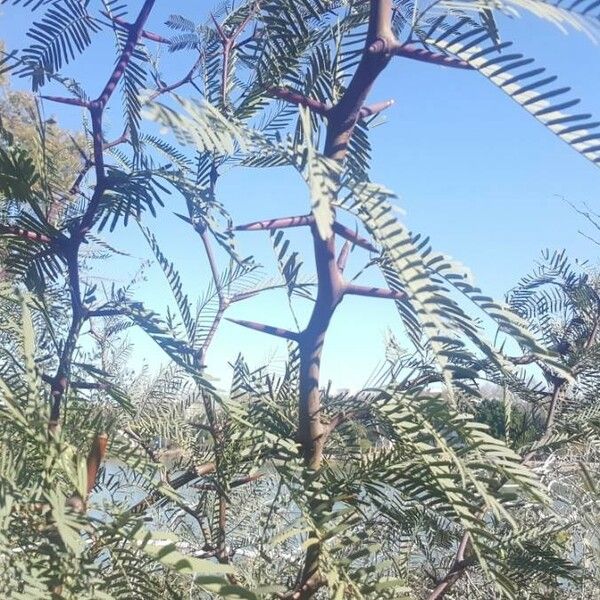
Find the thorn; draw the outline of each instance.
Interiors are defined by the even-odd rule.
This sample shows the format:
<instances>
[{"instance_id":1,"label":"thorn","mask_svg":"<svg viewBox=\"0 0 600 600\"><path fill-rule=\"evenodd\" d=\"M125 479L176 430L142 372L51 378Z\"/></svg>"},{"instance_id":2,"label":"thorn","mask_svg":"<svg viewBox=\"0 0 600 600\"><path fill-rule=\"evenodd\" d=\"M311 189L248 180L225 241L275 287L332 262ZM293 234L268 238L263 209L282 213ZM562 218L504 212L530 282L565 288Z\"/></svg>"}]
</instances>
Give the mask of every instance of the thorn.
<instances>
[{"instance_id":1,"label":"thorn","mask_svg":"<svg viewBox=\"0 0 600 600\"><path fill-rule=\"evenodd\" d=\"M349 283L345 286L344 293L352 295L357 295L369 297L397 300L405 300L408 295L404 292L399 292L384 288L370 287L357 285Z\"/></svg>"},{"instance_id":2,"label":"thorn","mask_svg":"<svg viewBox=\"0 0 600 600\"><path fill-rule=\"evenodd\" d=\"M158 43L162 43L167 45L171 44L170 40L158 34L146 30L142 30L140 34L142 37ZM132 24L119 17L112 16L108 13L102 10L102 14L110 20L124 29L130 31L133 26Z\"/></svg>"},{"instance_id":3,"label":"thorn","mask_svg":"<svg viewBox=\"0 0 600 600\"><path fill-rule=\"evenodd\" d=\"M418 47L412 44L407 44L403 45L397 44L391 50L391 54L395 56L399 56L419 61L458 69L473 70L472 66L466 62L460 59L454 58L445 54L433 52Z\"/></svg>"},{"instance_id":4,"label":"thorn","mask_svg":"<svg viewBox=\"0 0 600 600\"><path fill-rule=\"evenodd\" d=\"M22 238L27 240L50 244L54 241L52 238L44 234L38 232L25 230L16 226L9 226L0 224L0 235L8 235Z\"/></svg>"},{"instance_id":5,"label":"thorn","mask_svg":"<svg viewBox=\"0 0 600 600\"><path fill-rule=\"evenodd\" d=\"M222 44L225 44L229 42L229 38L226 36L224 31L222 27L218 22L215 17L213 13L211 11L210 15L213 22L216 28Z\"/></svg>"},{"instance_id":6,"label":"thorn","mask_svg":"<svg viewBox=\"0 0 600 600\"><path fill-rule=\"evenodd\" d=\"M70 105L78 106L84 108L90 108L90 102L77 98L70 98L53 96L49 96L41 95L40 98L54 102Z\"/></svg>"},{"instance_id":7,"label":"thorn","mask_svg":"<svg viewBox=\"0 0 600 600\"><path fill-rule=\"evenodd\" d=\"M268 89L269 93L278 98L296 105L300 105L308 108L313 112L325 116L329 113L331 107L321 101L307 97L297 91L282 87L275 86Z\"/></svg>"},{"instance_id":8,"label":"thorn","mask_svg":"<svg viewBox=\"0 0 600 600\"><path fill-rule=\"evenodd\" d=\"M250 231L269 230L287 228L311 225L314 223L314 217L311 215L302 215L300 216L286 217L260 221L250 223L236 226L231 230L235 231Z\"/></svg>"},{"instance_id":9,"label":"thorn","mask_svg":"<svg viewBox=\"0 0 600 600\"><path fill-rule=\"evenodd\" d=\"M364 106L360 109L359 114L359 118L366 118L364 117L375 115L392 106L396 102L392 99L385 101L381 102L368 106Z\"/></svg>"},{"instance_id":10,"label":"thorn","mask_svg":"<svg viewBox=\"0 0 600 600\"><path fill-rule=\"evenodd\" d=\"M251 321L226 318L226 320L239 325L245 327L279 337L280 337L294 341L299 341L299 334L295 332L285 329L262 324Z\"/></svg>"},{"instance_id":11,"label":"thorn","mask_svg":"<svg viewBox=\"0 0 600 600\"><path fill-rule=\"evenodd\" d=\"M333 231L352 243L367 250L371 252L378 252L377 248L370 242L366 239L360 236L355 232L336 221L335 220L332 227Z\"/></svg>"}]
</instances>

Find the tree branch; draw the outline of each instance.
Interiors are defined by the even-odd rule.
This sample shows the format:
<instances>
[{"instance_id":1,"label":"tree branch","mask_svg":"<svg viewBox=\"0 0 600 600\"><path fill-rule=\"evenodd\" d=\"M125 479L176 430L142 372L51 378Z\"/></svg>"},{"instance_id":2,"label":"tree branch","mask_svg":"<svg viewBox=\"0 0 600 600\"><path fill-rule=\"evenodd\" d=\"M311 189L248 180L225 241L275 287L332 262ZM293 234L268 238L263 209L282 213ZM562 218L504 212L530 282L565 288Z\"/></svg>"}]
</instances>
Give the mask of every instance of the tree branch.
<instances>
[{"instance_id":1,"label":"tree branch","mask_svg":"<svg viewBox=\"0 0 600 600\"><path fill-rule=\"evenodd\" d=\"M315 222L314 216L310 214L298 216L277 218L268 220L264 220L236 226L231 229L234 231L259 231L289 228L304 226L313 226ZM354 244L371 252L378 252L377 248L370 242L366 239L360 236L354 231L343 225L336 220L332 226L333 231Z\"/></svg>"},{"instance_id":2,"label":"tree branch","mask_svg":"<svg viewBox=\"0 0 600 600\"><path fill-rule=\"evenodd\" d=\"M82 325L87 316L81 301L78 258L80 246L86 233L93 224L100 203L105 191L104 153L104 145L102 125L103 112L108 102L130 61L146 21L156 0L145 0L134 24L129 28L127 39L113 71L97 99L84 105L89 109L91 118L93 146L93 160L96 176L96 185L91 199L79 223L65 244L65 252L72 310L71 324L60 355L56 374L51 385L52 404L48 428L50 435L55 435L59 426L61 402L69 382L72 359ZM75 104L70 100L67 104Z\"/></svg>"},{"instance_id":3,"label":"tree branch","mask_svg":"<svg viewBox=\"0 0 600 600\"><path fill-rule=\"evenodd\" d=\"M106 106L117 85L124 73L131 59L138 41L142 34L143 29L146 22L154 5L155 0L145 0L145 1L135 22L128 27L128 35L122 51L113 71L99 96L92 104L96 105L102 109Z\"/></svg>"},{"instance_id":4,"label":"tree branch","mask_svg":"<svg viewBox=\"0 0 600 600\"><path fill-rule=\"evenodd\" d=\"M168 85L163 85L158 82L158 88L152 93L148 99L148 102L155 100L158 96L164 93L167 93L181 87L187 83L193 83L194 74L200 62L201 58L200 56L196 61L192 67L184 77L178 81L172 84Z\"/></svg>"},{"instance_id":5,"label":"tree branch","mask_svg":"<svg viewBox=\"0 0 600 600\"><path fill-rule=\"evenodd\" d=\"M208 462L204 464L187 471L170 482L169 485L173 490L177 490L186 485L194 480L214 472L216 468L215 462ZM157 502L161 500L170 498L164 492L156 490L145 498L137 503L129 509L131 513L136 514L142 513Z\"/></svg>"},{"instance_id":6,"label":"tree branch","mask_svg":"<svg viewBox=\"0 0 600 600\"><path fill-rule=\"evenodd\" d=\"M222 68L221 91L222 103L224 107L228 104L227 92L227 85L231 52L234 48L234 43L237 38L254 15L255 6L248 14L244 20L238 25L230 35L227 34L211 12L211 17L216 28L222 47Z\"/></svg>"},{"instance_id":7,"label":"tree branch","mask_svg":"<svg viewBox=\"0 0 600 600\"><path fill-rule=\"evenodd\" d=\"M360 236L354 231L343 225L337 221L335 221L332 226L333 231L353 244L371 252L378 252L378 249L370 242L366 239Z\"/></svg>"},{"instance_id":8,"label":"tree branch","mask_svg":"<svg viewBox=\"0 0 600 600\"><path fill-rule=\"evenodd\" d=\"M318 100L310 98L294 90L282 87L274 86L267 90L270 94L280 99L295 105L307 107L311 112L327 117L332 109L332 106ZM389 101L380 102L370 106L362 106L359 112L359 118L363 118L377 114L388 108L394 104L394 100L387 100Z\"/></svg>"},{"instance_id":9,"label":"tree branch","mask_svg":"<svg viewBox=\"0 0 600 600\"><path fill-rule=\"evenodd\" d=\"M335 234L343 230L333 228L333 234L326 240L322 239L315 226L311 227L318 284L316 301L307 327L300 335L299 412L298 437L306 464L313 469L320 469L325 444L324 427L321 421L321 402L319 386L321 357L326 335L332 315L343 297L344 282L336 260ZM358 65L341 99L327 113L327 127L324 154L329 158L340 162L345 160L351 138L372 85L389 62L389 56L369 52L369 48L378 38L395 40L391 27L392 15L392 0L370 0L369 24L364 48ZM302 571L298 586L291 597L310 598L323 580L320 573L321 542L317 532L311 532L309 538Z\"/></svg>"},{"instance_id":10,"label":"tree branch","mask_svg":"<svg viewBox=\"0 0 600 600\"><path fill-rule=\"evenodd\" d=\"M0 235L6 235L21 238L30 241L34 241L47 244L51 244L55 241L50 237L44 234L38 232L26 230L16 226L11 226L0 224Z\"/></svg>"},{"instance_id":11,"label":"tree branch","mask_svg":"<svg viewBox=\"0 0 600 600\"><path fill-rule=\"evenodd\" d=\"M280 99L296 105L306 107L314 113L326 116L331 107L328 105L315 99L309 98L298 92L282 87L275 86L268 89L267 91L272 95Z\"/></svg>"},{"instance_id":12,"label":"tree branch","mask_svg":"<svg viewBox=\"0 0 600 600\"><path fill-rule=\"evenodd\" d=\"M206 225L196 227L204 247L214 285L217 293L218 301L218 309L215 315L199 352L199 367L204 368L206 354L218 327L229 304L224 294L221 284L217 265L209 235L208 229Z\"/></svg>"}]
</instances>

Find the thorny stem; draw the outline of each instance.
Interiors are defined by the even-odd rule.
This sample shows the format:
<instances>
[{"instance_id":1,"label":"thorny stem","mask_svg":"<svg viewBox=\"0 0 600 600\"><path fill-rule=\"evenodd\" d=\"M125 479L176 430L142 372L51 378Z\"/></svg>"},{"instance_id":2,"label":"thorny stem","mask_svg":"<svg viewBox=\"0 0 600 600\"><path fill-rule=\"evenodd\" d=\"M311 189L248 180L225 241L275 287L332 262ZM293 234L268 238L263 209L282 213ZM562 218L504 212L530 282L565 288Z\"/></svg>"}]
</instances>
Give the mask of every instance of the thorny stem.
<instances>
[{"instance_id":1,"label":"thorny stem","mask_svg":"<svg viewBox=\"0 0 600 600\"><path fill-rule=\"evenodd\" d=\"M69 383L72 359L81 328L87 317L81 298L79 275L79 248L86 234L93 224L102 198L106 190L106 182L104 166L104 147L102 121L103 111L128 65L145 23L153 7L155 0L146 0L135 22L129 29L126 42L113 71L98 98L92 102L74 101L67 99L66 103L87 107L91 116L93 144L93 164L96 175L96 185L91 199L80 221L75 227L68 239L63 242L63 250L66 257L68 278L72 309L71 325L62 349L56 374L51 385L52 403L48 431L53 435L57 433L59 425L62 400Z\"/></svg>"},{"instance_id":2,"label":"thorny stem","mask_svg":"<svg viewBox=\"0 0 600 600\"><path fill-rule=\"evenodd\" d=\"M260 230L308 225L312 233L317 279L317 296L307 327L298 334L285 330L248 321L236 321L241 325L297 341L300 355L298 440L305 463L313 472L321 467L325 443L333 428L321 423L321 400L319 386L321 358L326 335L333 314L346 293L397 299L403 299L402 295L389 291L350 285L345 282L342 275L350 247L345 244L336 260L335 234L371 251L377 250L374 246L336 221L329 239L322 239L311 215L253 223L235 228L239 230ZM269 89L272 94L296 104L304 105L327 118L327 124L324 156L342 162L346 156L350 140L359 118L380 112L392 103L386 102L367 109L365 102L373 84L390 60L392 54L387 50L398 44L391 29L392 0L370 0L369 24L366 41L359 64L346 90L337 104L331 107L284 88L276 87ZM317 532L313 532L310 537L302 574L297 587L286 598L310 598L324 583L319 573L320 545ZM217 29L222 40L226 37L217 23Z\"/></svg>"},{"instance_id":3,"label":"thorny stem","mask_svg":"<svg viewBox=\"0 0 600 600\"><path fill-rule=\"evenodd\" d=\"M325 439L321 422L321 403L319 387L321 355L328 327L332 316L344 293L343 279L336 260L335 235L323 241L315 227L311 227L318 283L317 297L307 328L300 334L299 345L300 354L299 413L299 427L298 436L307 465L316 470L321 464ZM391 28L391 0L371 0L367 39L360 62L345 92L337 104L329 110L324 154L328 157L340 161L345 159L349 142L368 94L377 77L389 62L389 55L369 51L370 46L378 39L394 40ZM305 573L306 579L315 573Z\"/></svg>"},{"instance_id":4,"label":"thorny stem","mask_svg":"<svg viewBox=\"0 0 600 600\"><path fill-rule=\"evenodd\" d=\"M313 242L318 284L317 298L307 327L301 334L299 343L300 359L299 394L299 424L298 437L306 464L313 469L320 469L327 432L321 421L321 402L319 386L321 357L326 335L331 318L343 295L343 279L336 260L335 234L323 241L316 227L312 227ZM329 110L324 155L340 162L345 159L350 139L360 115L360 111L375 80L389 62L389 56L368 51L369 47L378 39L394 39L391 29L392 9L392 0L371 0L369 22L366 43L358 66L345 92L337 104ZM321 549L318 534L313 531L306 554L299 590L299 598L311 598L323 582L319 574Z\"/></svg>"}]
</instances>

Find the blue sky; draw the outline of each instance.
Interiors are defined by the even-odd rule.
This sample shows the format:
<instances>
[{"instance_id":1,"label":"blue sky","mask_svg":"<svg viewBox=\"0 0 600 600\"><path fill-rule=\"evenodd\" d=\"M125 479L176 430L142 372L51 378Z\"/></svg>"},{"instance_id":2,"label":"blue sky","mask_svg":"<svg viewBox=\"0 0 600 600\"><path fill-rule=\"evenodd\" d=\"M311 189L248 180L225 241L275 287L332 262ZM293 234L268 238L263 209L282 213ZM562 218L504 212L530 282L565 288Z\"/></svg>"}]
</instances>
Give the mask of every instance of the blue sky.
<instances>
[{"instance_id":1,"label":"blue sky","mask_svg":"<svg viewBox=\"0 0 600 600\"><path fill-rule=\"evenodd\" d=\"M598 247L577 232L589 227L567 202L579 205L586 203L600 212L600 171L546 130L514 102L478 74L398 59L391 64L373 89L371 101L393 98L396 104L385 113L387 122L373 131L373 179L396 191L403 219L410 228L430 236L434 249L448 254L471 269L478 284L489 294L499 298L531 267L543 248L566 249L571 256L597 261ZM335 314L323 357L324 380L332 379L335 387L360 387L383 355L386 328L401 336L401 326L392 303L371 299L347 298ZM551 25L526 16L521 19L502 19L502 39L515 41L516 50L533 57L582 99L582 110L600 116L600 48L578 32L565 35ZM238 222L306 212L308 205L307 191L296 174L285 170L253 171L246 169L230 173L219 182L218 193ZM209 281L206 264L197 240L172 213L183 210L181 200L171 197L153 225L165 253L178 263L192 298ZM277 340L227 323L222 327L209 356L209 371L224 382L229 378L227 364L241 351L255 367L265 360L274 363L283 358L284 346ZM81 81L92 96L101 88L112 66L112 40L107 36L65 71ZM230 316L292 327L285 295L274 293L232 308ZM0 35L11 49L23 45L31 17L29 11L4 5L0 17ZM207 14L194 3L176 0L158 3L147 28L167 34L163 22L171 11L202 22ZM272 274L274 265L267 234L249 233L239 237L241 253L255 255ZM139 294L154 310L163 310L169 299L159 271L151 268ZM140 258L149 254L134 228L118 231L111 240ZM193 56L182 53L165 57L165 79L176 80L186 72ZM46 111L68 127L78 126L78 109L46 105ZM137 353L155 366L161 354L140 334L131 336L142 352ZM134 271L136 260L106 266L106 275L122 281ZM310 246L305 232L294 232L292 239L305 254L305 263L311 267ZM356 250L350 267L359 269L368 257ZM112 133L118 136L118 99L114 99L111 109L115 115ZM308 306L299 306L300 315L306 315ZM15 87L27 82L14 80ZM131 2L132 12L139 2Z\"/></svg>"}]
</instances>

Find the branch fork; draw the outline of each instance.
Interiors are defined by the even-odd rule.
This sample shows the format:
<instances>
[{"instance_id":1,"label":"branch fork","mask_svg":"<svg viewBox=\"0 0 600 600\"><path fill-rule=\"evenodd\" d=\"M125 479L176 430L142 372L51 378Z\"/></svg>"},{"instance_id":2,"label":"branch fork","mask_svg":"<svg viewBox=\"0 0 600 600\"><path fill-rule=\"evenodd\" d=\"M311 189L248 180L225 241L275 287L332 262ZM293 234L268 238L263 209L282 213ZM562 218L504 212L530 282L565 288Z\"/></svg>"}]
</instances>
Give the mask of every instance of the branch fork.
<instances>
[{"instance_id":1,"label":"branch fork","mask_svg":"<svg viewBox=\"0 0 600 600\"><path fill-rule=\"evenodd\" d=\"M259 231L289 228L304 226L314 227L315 223L315 217L311 214L304 215L278 218L253 222L236 226L231 230L236 231ZM335 220L332 226L333 231L353 244L371 252L378 252L377 248L368 240L349 228Z\"/></svg>"},{"instance_id":2,"label":"branch fork","mask_svg":"<svg viewBox=\"0 0 600 600\"><path fill-rule=\"evenodd\" d=\"M285 87L275 86L268 89L269 93L277 98L299 106L307 107L311 112L320 115L329 119L335 107L315 99L313 99L298 92ZM359 118L365 118L369 116L375 116L393 105L395 101L391 98L390 100L379 102L372 105L366 105L359 109Z\"/></svg>"},{"instance_id":3,"label":"branch fork","mask_svg":"<svg viewBox=\"0 0 600 600\"><path fill-rule=\"evenodd\" d=\"M402 44L394 38L387 38L379 37L370 45L368 50L371 54L389 57L397 56L419 61L453 68L469 70L474 69L468 63L462 60L454 58L443 53L430 51L411 43Z\"/></svg>"}]
</instances>

